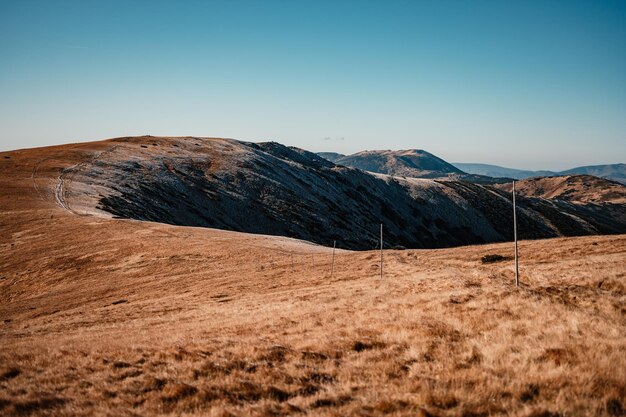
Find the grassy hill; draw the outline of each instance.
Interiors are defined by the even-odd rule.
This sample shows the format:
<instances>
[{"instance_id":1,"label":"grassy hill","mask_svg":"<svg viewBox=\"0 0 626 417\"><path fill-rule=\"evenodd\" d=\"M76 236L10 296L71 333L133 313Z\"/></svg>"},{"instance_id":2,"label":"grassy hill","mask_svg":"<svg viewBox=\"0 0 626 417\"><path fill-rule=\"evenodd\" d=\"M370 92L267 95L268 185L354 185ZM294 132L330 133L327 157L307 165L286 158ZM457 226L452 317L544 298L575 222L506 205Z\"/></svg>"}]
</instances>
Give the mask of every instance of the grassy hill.
<instances>
[{"instance_id":1,"label":"grassy hill","mask_svg":"<svg viewBox=\"0 0 626 417\"><path fill-rule=\"evenodd\" d=\"M372 249L378 246L379 224L384 224L386 247L431 248L512 240L512 208L509 194L496 188L464 182L394 177L374 174L332 163L312 153L271 142L256 144L227 139L169 138L142 137L113 139L98 145L103 151L85 151L80 162L62 170L54 187L56 201L72 212L189 226L197 226L298 238L329 246L334 241L345 249ZM588 204L583 206L564 201L557 204L545 198L519 198L519 221L521 238L534 238L626 232L626 206L617 204ZM80 148L68 148L76 153Z\"/></svg>"},{"instance_id":2,"label":"grassy hill","mask_svg":"<svg viewBox=\"0 0 626 417\"><path fill-rule=\"evenodd\" d=\"M384 251L384 278L379 276L379 252L337 250L333 261L332 249L290 238L115 218L94 208L108 189L83 181L86 172L105 174L107 157L145 162L131 148L144 151L161 146L159 140L145 138L118 154L105 142L1 153L0 189L0 414L12 416L163 415L265 416L276 415L514 416L619 415L626 405L626 286L626 235L521 241L521 288L513 287L512 244L504 243L442 249ZM501 262L483 263L483 256L498 254ZM179 170L164 157L159 164Z\"/></svg>"}]
</instances>

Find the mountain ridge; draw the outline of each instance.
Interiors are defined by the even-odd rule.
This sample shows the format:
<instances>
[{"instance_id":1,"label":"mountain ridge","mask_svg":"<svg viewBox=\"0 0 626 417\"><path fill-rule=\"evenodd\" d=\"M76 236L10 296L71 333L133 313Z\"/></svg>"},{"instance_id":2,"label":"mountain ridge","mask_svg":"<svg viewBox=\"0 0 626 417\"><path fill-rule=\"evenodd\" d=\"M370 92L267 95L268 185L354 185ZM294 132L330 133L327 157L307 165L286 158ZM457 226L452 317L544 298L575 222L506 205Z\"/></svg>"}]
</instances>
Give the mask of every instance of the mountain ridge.
<instances>
[{"instance_id":1,"label":"mountain ridge","mask_svg":"<svg viewBox=\"0 0 626 417\"><path fill-rule=\"evenodd\" d=\"M311 152L273 142L255 143L219 138L125 137L101 142L8 154L1 160L5 164L33 155L36 161L45 160L54 151L76 156L78 162L63 168L50 192L57 204L74 214L155 222L175 225L204 227L250 233L291 237L325 245L337 240L337 247L349 249L372 249L378 244L380 223L384 225L386 247L433 248L512 240L512 209L509 193L491 186L450 180L405 178L370 173L357 169L334 164ZM520 195L518 216L520 238L531 239L549 237L617 233L626 232L625 206L608 202L601 204L551 200ZM43 197L46 191L39 185Z\"/></svg>"}]
</instances>

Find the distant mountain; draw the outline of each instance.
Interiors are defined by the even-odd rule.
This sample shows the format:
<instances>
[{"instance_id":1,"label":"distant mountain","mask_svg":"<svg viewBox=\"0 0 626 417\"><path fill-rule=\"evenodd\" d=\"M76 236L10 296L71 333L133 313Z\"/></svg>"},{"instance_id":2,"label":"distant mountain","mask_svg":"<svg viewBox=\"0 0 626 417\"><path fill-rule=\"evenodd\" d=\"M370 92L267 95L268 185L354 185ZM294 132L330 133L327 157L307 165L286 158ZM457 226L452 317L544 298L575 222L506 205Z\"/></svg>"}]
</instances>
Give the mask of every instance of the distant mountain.
<instances>
[{"instance_id":1,"label":"distant mountain","mask_svg":"<svg viewBox=\"0 0 626 417\"><path fill-rule=\"evenodd\" d=\"M470 174L482 175L494 177L507 177L517 179L522 179L534 177L559 176L570 175L591 175L619 182L626 184L626 164L621 163L615 164L578 167L559 172L542 170L537 171L513 169L494 165L474 163L453 163L454 166Z\"/></svg>"},{"instance_id":2,"label":"distant mountain","mask_svg":"<svg viewBox=\"0 0 626 417\"><path fill-rule=\"evenodd\" d=\"M468 173L493 177L506 177L514 179L521 179L539 176L554 176L559 174L552 171L539 171L523 170L503 167L494 165L475 163L453 163L454 166Z\"/></svg>"},{"instance_id":3,"label":"distant mountain","mask_svg":"<svg viewBox=\"0 0 626 417\"><path fill-rule=\"evenodd\" d=\"M318 152L317 155L327 160L335 163L338 160L346 156L343 154L332 152Z\"/></svg>"},{"instance_id":4,"label":"distant mountain","mask_svg":"<svg viewBox=\"0 0 626 417\"><path fill-rule=\"evenodd\" d=\"M482 183L498 183L500 179L479 175L469 174L438 157L426 151L417 149L395 151L387 150L363 151L351 155L335 157L339 154L331 154L330 158L326 156L327 152L317 154L339 165L352 167L371 172L401 177L460 180Z\"/></svg>"},{"instance_id":5,"label":"distant mountain","mask_svg":"<svg viewBox=\"0 0 626 417\"><path fill-rule=\"evenodd\" d=\"M617 164L613 164L589 166L583 166L560 172L559 175L571 175L576 174L591 175L616 181L626 184L626 164L622 163Z\"/></svg>"},{"instance_id":6,"label":"distant mountain","mask_svg":"<svg viewBox=\"0 0 626 417\"><path fill-rule=\"evenodd\" d=\"M453 174L464 174L464 172L434 155L423 150L414 149L393 151L387 150L363 151L337 159L335 163L346 166L349 166L372 172L398 176L404 176L418 178L436 178Z\"/></svg>"}]
</instances>

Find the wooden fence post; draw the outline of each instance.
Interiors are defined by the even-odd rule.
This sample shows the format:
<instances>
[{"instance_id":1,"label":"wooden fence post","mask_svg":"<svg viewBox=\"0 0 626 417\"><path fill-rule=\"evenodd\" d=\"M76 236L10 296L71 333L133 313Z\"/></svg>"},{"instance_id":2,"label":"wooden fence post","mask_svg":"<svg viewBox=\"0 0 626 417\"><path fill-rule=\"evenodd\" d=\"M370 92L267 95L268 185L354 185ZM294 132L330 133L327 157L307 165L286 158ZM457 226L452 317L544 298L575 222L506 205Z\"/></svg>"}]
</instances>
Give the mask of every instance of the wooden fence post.
<instances>
[{"instance_id":1,"label":"wooden fence post","mask_svg":"<svg viewBox=\"0 0 626 417\"><path fill-rule=\"evenodd\" d=\"M336 243L336 239L333 244L332 258L331 271L331 277L333 277L334 273L334 265L335 255Z\"/></svg>"},{"instance_id":2,"label":"wooden fence post","mask_svg":"<svg viewBox=\"0 0 626 417\"><path fill-rule=\"evenodd\" d=\"M518 245L517 232L516 209L516 200L515 181L513 181L512 195L513 207L513 213L514 231L515 253L515 281L516 287L519 287L519 280L518 257Z\"/></svg>"},{"instance_id":3,"label":"wooden fence post","mask_svg":"<svg viewBox=\"0 0 626 417\"><path fill-rule=\"evenodd\" d=\"M383 276L383 225L381 222L380 229L380 277L382 280Z\"/></svg>"}]
</instances>

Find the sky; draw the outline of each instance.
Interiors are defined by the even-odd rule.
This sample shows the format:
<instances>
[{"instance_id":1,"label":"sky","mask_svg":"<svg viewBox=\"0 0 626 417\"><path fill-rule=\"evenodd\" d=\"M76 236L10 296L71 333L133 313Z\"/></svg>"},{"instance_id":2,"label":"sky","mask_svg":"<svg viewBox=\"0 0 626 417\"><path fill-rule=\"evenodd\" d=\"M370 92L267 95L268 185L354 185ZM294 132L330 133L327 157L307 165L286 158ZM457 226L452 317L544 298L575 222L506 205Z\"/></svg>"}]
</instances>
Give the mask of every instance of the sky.
<instances>
[{"instance_id":1,"label":"sky","mask_svg":"<svg viewBox=\"0 0 626 417\"><path fill-rule=\"evenodd\" d=\"M626 162L626 2L622 1L353 1L137 1L60 1L0 0L0 151L134 135L154 135L227 137L250 141L274 141L311 150L350 153L367 149L424 149L448 161L488 163L518 168L559 170L582 165Z\"/></svg>"}]
</instances>

